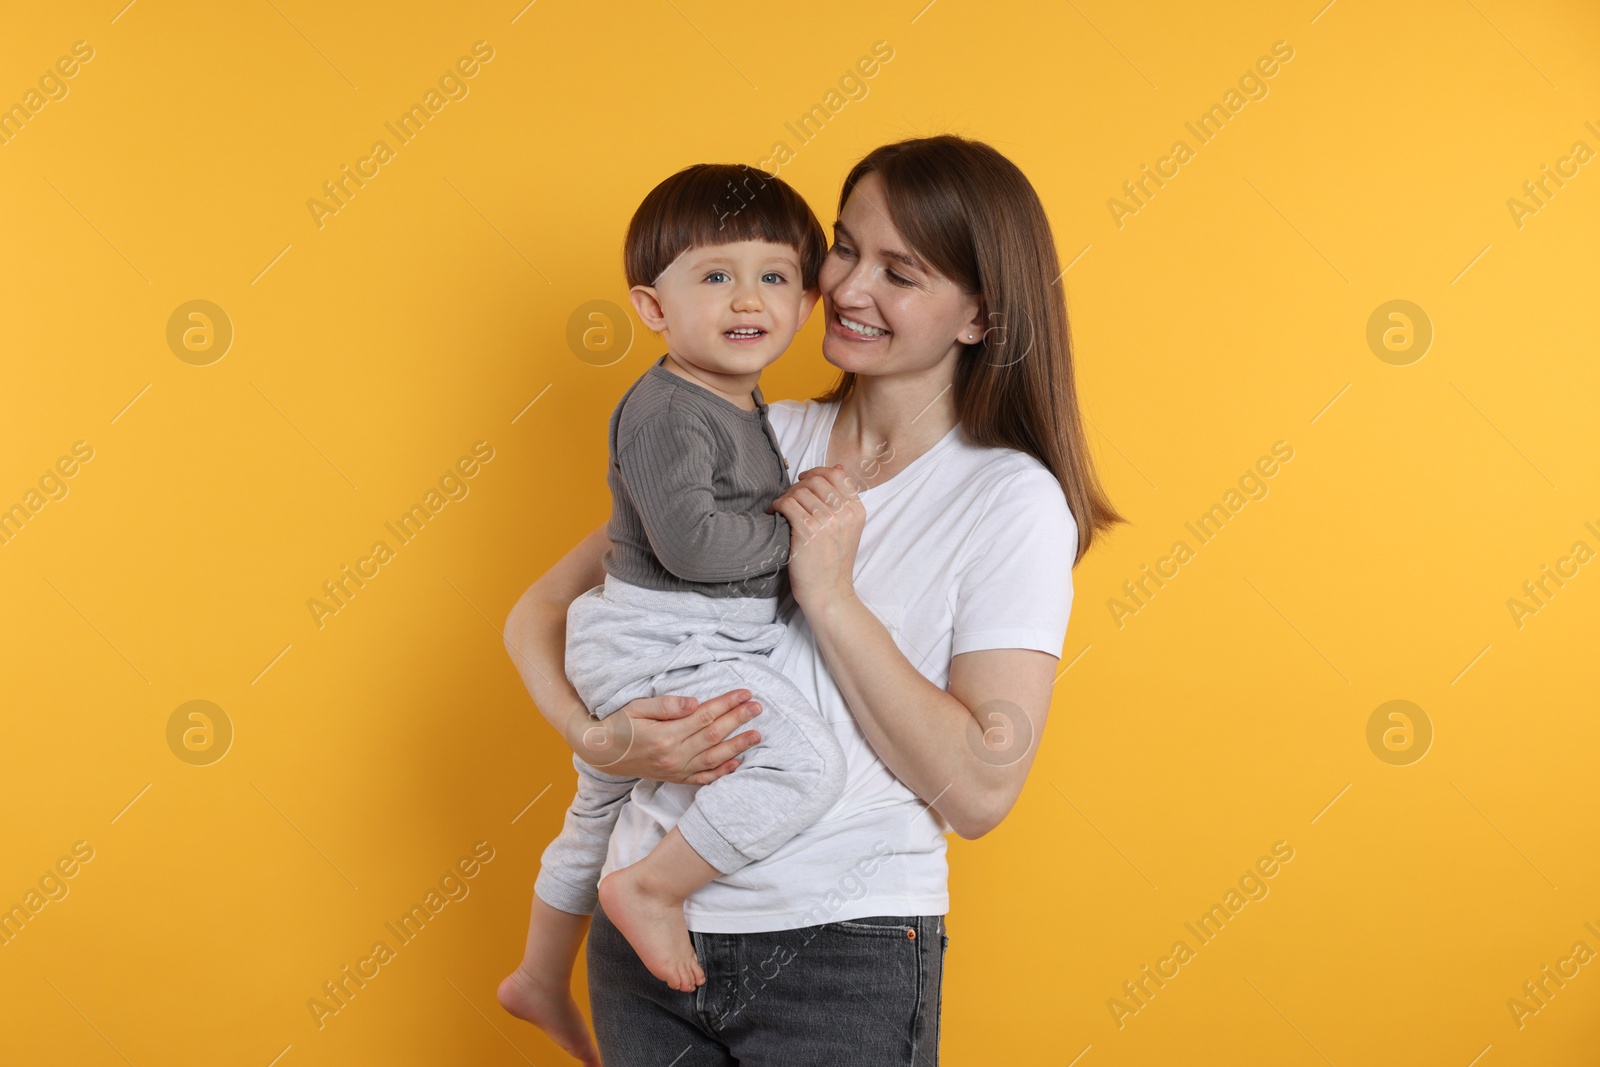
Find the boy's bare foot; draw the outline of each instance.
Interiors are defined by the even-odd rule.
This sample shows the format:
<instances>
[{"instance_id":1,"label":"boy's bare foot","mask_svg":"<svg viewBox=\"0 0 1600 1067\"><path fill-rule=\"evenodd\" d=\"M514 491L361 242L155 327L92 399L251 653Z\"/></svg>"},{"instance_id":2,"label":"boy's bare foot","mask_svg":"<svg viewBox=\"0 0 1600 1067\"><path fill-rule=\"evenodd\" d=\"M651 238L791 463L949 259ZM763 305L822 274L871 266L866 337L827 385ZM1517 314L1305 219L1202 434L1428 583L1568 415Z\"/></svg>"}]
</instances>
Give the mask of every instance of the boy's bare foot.
<instances>
[{"instance_id":1,"label":"boy's bare foot","mask_svg":"<svg viewBox=\"0 0 1600 1067\"><path fill-rule=\"evenodd\" d=\"M598 895L607 916L627 939L649 971L676 991L691 992L705 983L705 975L696 958L684 917L682 901L651 886L640 872L640 863L613 871L599 882Z\"/></svg>"},{"instance_id":2,"label":"boy's bare foot","mask_svg":"<svg viewBox=\"0 0 1600 1067\"><path fill-rule=\"evenodd\" d=\"M587 1067L601 1067L601 1060L587 1025L568 987L548 988L530 977L520 967L502 981L498 988L498 999L504 1009L515 1016L531 1023L544 1032L559 1046Z\"/></svg>"}]
</instances>

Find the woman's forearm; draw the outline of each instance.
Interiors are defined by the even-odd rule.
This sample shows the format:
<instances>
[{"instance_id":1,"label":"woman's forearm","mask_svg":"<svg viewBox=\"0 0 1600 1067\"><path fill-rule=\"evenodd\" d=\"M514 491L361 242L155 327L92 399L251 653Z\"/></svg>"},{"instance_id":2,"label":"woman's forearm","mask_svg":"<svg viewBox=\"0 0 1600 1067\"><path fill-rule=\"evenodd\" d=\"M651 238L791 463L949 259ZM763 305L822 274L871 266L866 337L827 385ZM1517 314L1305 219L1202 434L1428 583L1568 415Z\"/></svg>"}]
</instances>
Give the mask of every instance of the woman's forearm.
<instances>
[{"instance_id":1,"label":"woman's forearm","mask_svg":"<svg viewBox=\"0 0 1600 1067\"><path fill-rule=\"evenodd\" d=\"M603 720L596 719L565 675L567 609L577 597L605 581L604 555L610 546L604 523L557 562L522 595L508 616L504 633L505 645L529 693L541 713L574 753L592 766L619 775L701 786L735 770L741 753L760 740L758 729L736 732L759 713L747 690L734 690L702 701L673 695L635 699L624 709Z\"/></svg>"},{"instance_id":2,"label":"woman's forearm","mask_svg":"<svg viewBox=\"0 0 1600 1067\"><path fill-rule=\"evenodd\" d=\"M579 695L567 679L564 669L566 622L566 604L542 594L537 584L523 595L508 618L504 635L506 646L527 690L541 714L571 746L579 739L568 735L574 719L588 719L588 713Z\"/></svg>"},{"instance_id":3,"label":"woman's forearm","mask_svg":"<svg viewBox=\"0 0 1600 1067\"><path fill-rule=\"evenodd\" d=\"M583 731L592 726L594 720L565 675L565 653L567 609L580 594L605 580L603 558L609 544L603 523L555 564L521 596L507 618L504 639L507 650L541 714L576 753L581 750Z\"/></svg>"},{"instance_id":4,"label":"woman's forearm","mask_svg":"<svg viewBox=\"0 0 1600 1067\"><path fill-rule=\"evenodd\" d=\"M1007 793L1007 772L979 758L969 740L978 731L976 718L964 703L926 679L907 659L883 624L858 597L845 593L806 609L806 617L827 667L873 750L896 777L940 813L963 838L981 836L997 822L998 798Z\"/></svg>"}]
</instances>

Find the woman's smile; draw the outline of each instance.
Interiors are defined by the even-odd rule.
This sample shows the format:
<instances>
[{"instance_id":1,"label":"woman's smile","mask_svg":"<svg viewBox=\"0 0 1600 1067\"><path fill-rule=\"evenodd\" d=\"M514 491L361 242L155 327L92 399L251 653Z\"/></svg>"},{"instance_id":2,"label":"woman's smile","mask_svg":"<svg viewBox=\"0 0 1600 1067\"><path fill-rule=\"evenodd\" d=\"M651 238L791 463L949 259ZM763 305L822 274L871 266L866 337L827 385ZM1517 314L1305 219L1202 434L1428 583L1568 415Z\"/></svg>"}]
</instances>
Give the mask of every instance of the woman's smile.
<instances>
[{"instance_id":1,"label":"woman's smile","mask_svg":"<svg viewBox=\"0 0 1600 1067\"><path fill-rule=\"evenodd\" d=\"M868 342L875 341L890 335L890 331L846 316L835 311L829 328L836 335L854 342Z\"/></svg>"}]
</instances>

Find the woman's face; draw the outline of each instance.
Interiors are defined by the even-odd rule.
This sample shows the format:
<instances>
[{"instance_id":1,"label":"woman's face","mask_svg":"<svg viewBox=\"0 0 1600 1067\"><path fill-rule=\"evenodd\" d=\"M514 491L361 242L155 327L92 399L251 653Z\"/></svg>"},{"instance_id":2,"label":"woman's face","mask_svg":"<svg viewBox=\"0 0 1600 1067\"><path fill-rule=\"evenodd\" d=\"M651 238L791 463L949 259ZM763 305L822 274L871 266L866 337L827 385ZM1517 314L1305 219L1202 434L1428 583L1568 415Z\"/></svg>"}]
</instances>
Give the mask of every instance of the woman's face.
<instances>
[{"instance_id":1,"label":"woman's face","mask_svg":"<svg viewBox=\"0 0 1600 1067\"><path fill-rule=\"evenodd\" d=\"M972 343L983 336L979 299L921 262L891 223L882 178L870 172L852 191L835 226L834 241L821 268L820 281L827 321L823 350L828 362L844 371L873 376L923 371L956 358L963 343Z\"/></svg>"}]
</instances>

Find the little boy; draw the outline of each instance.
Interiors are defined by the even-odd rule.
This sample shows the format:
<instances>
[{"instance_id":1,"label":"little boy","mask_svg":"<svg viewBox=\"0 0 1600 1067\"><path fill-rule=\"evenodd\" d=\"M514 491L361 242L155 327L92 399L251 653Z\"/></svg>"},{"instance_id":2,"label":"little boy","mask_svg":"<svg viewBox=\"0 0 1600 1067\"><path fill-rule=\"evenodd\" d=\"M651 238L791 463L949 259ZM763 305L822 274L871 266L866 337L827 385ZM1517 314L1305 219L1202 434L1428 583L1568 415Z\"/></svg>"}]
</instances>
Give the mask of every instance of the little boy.
<instances>
[{"instance_id":1,"label":"little boy","mask_svg":"<svg viewBox=\"0 0 1600 1067\"><path fill-rule=\"evenodd\" d=\"M646 326L662 335L668 350L623 395L610 418L608 482L613 500L604 583L577 597L567 613L566 673L587 707L602 719L636 698L676 693L704 699L745 688L761 703L760 742L744 752L738 770L701 787L676 827L645 858L598 881L614 820L637 779L608 775L574 756L579 788L560 834L543 853L521 985L564 999L583 922L598 899L649 970L675 990L690 992L705 982L682 915L685 898L708 882L767 855L830 808L843 790L844 760L831 728L766 657L785 632L775 613L786 584L791 525L768 507L791 483L757 383L761 370L779 358L814 307L826 243L821 226L799 193L774 176L739 165L700 164L668 177L647 196L630 223L624 247L630 298ZM530 1019L556 1036L563 1020ZM547 1014L526 1002L523 1017Z\"/></svg>"}]
</instances>

